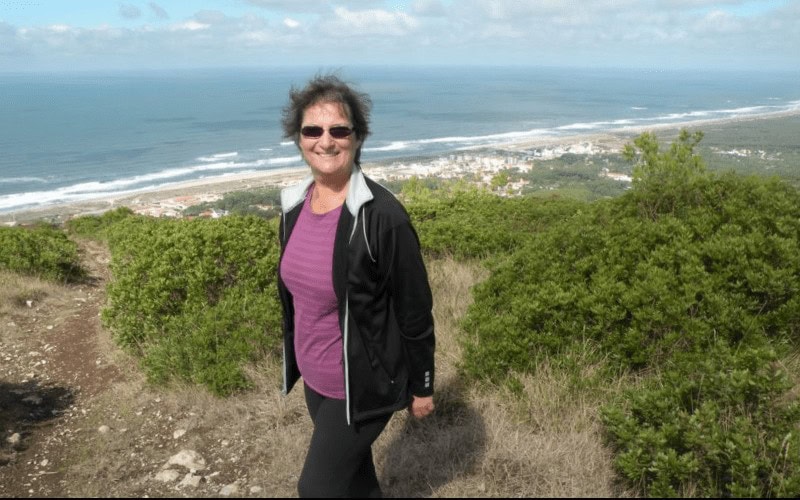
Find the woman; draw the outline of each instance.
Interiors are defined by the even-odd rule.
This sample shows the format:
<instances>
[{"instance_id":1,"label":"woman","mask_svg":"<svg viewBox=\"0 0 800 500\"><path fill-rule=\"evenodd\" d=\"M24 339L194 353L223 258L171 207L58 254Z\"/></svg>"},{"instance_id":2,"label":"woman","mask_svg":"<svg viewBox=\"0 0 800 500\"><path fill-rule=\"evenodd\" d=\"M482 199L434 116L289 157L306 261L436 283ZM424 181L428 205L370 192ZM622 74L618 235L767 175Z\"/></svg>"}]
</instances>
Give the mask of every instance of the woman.
<instances>
[{"instance_id":1,"label":"woman","mask_svg":"<svg viewBox=\"0 0 800 500\"><path fill-rule=\"evenodd\" d=\"M301 89L292 89L282 120L285 136L294 140L312 174L299 184L282 190L281 257L279 268L279 288L284 314L284 393L288 393L299 378L303 376L306 403L315 428L297 489L302 497L350 496L355 497L381 497L370 447L396 411L406 407L415 418L422 418L433 412L434 352L435 343L431 293L416 234L404 209L391 193L364 175L359 163L362 144L369 133L370 98L333 76L318 76Z\"/></svg>"}]
</instances>

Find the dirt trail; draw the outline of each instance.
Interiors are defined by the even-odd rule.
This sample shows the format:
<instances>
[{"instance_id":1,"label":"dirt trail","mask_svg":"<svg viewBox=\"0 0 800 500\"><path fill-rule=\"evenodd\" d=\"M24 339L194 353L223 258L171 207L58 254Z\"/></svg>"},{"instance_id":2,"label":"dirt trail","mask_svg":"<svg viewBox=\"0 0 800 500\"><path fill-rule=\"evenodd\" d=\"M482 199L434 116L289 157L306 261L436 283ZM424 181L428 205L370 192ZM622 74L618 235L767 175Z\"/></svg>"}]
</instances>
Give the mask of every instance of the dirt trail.
<instances>
[{"instance_id":1,"label":"dirt trail","mask_svg":"<svg viewBox=\"0 0 800 500\"><path fill-rule=\"evenodd\" d=\"M109 252L100 244L87 242L81 244L84 266L88 271L88 278L82 283L61 288L63 295L30 300L25 306L17 308L7 317L0 318L0 367L0 487L0 495L10 497L68 495L63 479L64 462L74 441L86 430L82 428L84 417L94 397L106 390L123 377L121 371L103 355L99 313L105 299L104 287L108 277Z\"/></svg>"}]
</instances>

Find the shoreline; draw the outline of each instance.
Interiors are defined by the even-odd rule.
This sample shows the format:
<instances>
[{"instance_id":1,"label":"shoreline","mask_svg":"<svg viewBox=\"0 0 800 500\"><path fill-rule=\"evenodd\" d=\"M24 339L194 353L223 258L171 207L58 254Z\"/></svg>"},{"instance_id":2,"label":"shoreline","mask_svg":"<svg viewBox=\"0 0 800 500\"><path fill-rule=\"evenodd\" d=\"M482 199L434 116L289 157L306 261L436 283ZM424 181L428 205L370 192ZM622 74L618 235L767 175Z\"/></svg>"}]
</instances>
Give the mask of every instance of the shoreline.
<instances>
[{"instance_id":1,"label":"shoreline","mask_svg":"<svg viewBox=\"0 0 800 500\"><path fill-rule=\"evenodd\" d=\"M192 205L221 198L226 193L266 187L283 187L297 182L309 173L307 166L281 168L267 171L236 174L214 178L198 179L150 190L19 210L0 214L0 225L12 225L43 220L60 223L74 217L99 214L123 206L130 208L136 212L159 216L168 210L180 210ZM549 150L555 155L571 152L579 154L593 154L599 151L612 153L619 152L623 146L644 132L676 134L682 129L697 129L707 126L733 126L747 122L779 119L800 115L800 108L763 115L689 121L675 123L625 127L611 131L589 131L569 135L540 137L465 148L454 149L449 155L461 155L483 151L506 152L519 154L531 150ZM440 163L444 154L437 156L389 160L364 163L363 167L366 173L380 179L396 176L427 175L440 173L448 167ZM411 167L397 168L410 162Z\"/></svg>"}]
</instances>

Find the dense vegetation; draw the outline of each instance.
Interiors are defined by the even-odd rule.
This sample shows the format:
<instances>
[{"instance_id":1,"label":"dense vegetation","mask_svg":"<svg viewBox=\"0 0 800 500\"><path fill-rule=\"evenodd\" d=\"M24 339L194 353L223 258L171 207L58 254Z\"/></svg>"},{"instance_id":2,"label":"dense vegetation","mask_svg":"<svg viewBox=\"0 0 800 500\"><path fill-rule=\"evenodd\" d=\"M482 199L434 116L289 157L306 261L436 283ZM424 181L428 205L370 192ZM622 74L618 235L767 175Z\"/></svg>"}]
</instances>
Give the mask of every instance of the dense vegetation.
<instances>
[{"instance_id":1,"label":"dense vegetation","mask_svg":"<svg viewBox=\"0 0 800 500\"><path fill-rule=\"evenodd\" d=\"M565 200L557 197L545 198L502 198L462 183L441 186L432 190L416 179L412 179L403 187L402 192L409 213L412 218L424 249L432 254L449 254L461 258L480 258L506 254L531 238L542 229L576 211L582 204L573 200Z\"/></svg>"},{"instance_id":2,"label":"dense vegetation","mask_svg":"<svg viewBox=\"0 0 800 500\"><path fill-rule=\"evenodd\" d=\"M79 280L85 275L85 271L81 268L77 245L59 228L43 224L30 227L6 227L0 228L0 268L19 273L53 281L72 282Z\"/></svg>"},{"instance_id":3,"label":"dense vegetation","mask_svg":"<svg viewBox=\"0 0 800 500\"><path fill-rule=\"evenodd\" d=\"M107 211L100 215L91 215L79 217L68 220L65 224L67 230L70 235L100 240L105 240L107 237L107 230L116 223L133 215L133 211L126 207L120 207L116 209Z\"/></svg>"},{"instance_id":4,"label":"dense vegetation","mask_svg":"<svg viewBox=\"0 0 800 500\"><path fill-rule=\"evenodd\" d=\"M279 213L280 199L280 188L265 188L251 191L237 191L224 194L222 199L212 202L206 202L186 208L183 212L183 216L197 216L208 210L213 210L219 213L225 213L233 215L253 215L265 218L275 217Z\"/></svg>"},{"instance_id":5,"label":"dense vegetation","mask_svg":"<svg viewBox=\"0 0 800 500\"><path fill-rule=\"evenodd\" d=\"M276 268L278 256L276 223L254 217L231 217L215 220L168 220L143 217L128 217L114 224L107 233L112 255L113 282L108 286L109 305L103 312L103 319L113 332L118 343L141 356L145 370L151 380L162 382L178 378L205 385L218 394L225 395L249 385L242 369L245 364L278 349L280 321L276 284Z\"/></svg>"},{"instance_id":6,"label":"dense vegetation","mask_svg":"<svg viewBox=\"0 0 800 500\"><path fill-rule=\"evenodd\" d=\"M786 394L790 387L776 360L795 349L800 320L800 194L779 181L707 173L702 159L693 152L702 135L683 133L668 151L661 151L655 137L645 133L625 153L636 161L633 190L618 198L594 203L546 228L506 259L494 262L491 277L475 290L475 301L464 322L468 338L463 369L474 378L513 381L513 373L532 373L544 357L568 367L571 353L587 349L605 366L604 377L634 371L647 379L624 400L609 404L604 413L611 441L619 451L617 464L622 474L651 495L800 495L800 463L798 434L798 408Z\"/></svg>"},{"instance_id":7,"label":"dense vegetation","mask_svg":"<svg viewBox=\"0 0 800 500\"><path fill-rule=\"evenodd\" d=\"M795 383L787 367L796 364L800 320L800 194L794 186L778 179L714 171L698 153L703 135L683 132L665 150L652 134L643 134L622 155L632 164L632 188L615 194L618 184L596 184L589 190L580 188L580 177L596 177L598 165L576 160L568 165L572 173L538 173L540 181L552 174L551 190L543 183L534 196L504 198L466 185L420 180L392 186L404 199L426 253L484 260L491 276L474 289L474 301L463 321L463 374L473 380L519 388L518 376L535 373L542 362L574 374L575 391L599 391L624 379L630 388L604 405L601 416L620 476L648 496L800 496L800 414ZM264 355L277 355L280 321L275 284L278 253L275 219L235 216L214 220L166 220L135 216L121 209L68 222L70 234L107 239L112 252L113 281L108 288L109 304L102 317L120 344L139 356L151 381L184 380L205 385L222 396L249 386L242 367ZM76 247L59 229L45 227L0 229L0 267L61 280L73 279L79 271ZM241 213L277 202L276 191L251 195L229 195L214 207ZM598 365L592 380L582 376L578 361ZM497 185L517 175L509 170Z\"/></svg>"}]
</instances>

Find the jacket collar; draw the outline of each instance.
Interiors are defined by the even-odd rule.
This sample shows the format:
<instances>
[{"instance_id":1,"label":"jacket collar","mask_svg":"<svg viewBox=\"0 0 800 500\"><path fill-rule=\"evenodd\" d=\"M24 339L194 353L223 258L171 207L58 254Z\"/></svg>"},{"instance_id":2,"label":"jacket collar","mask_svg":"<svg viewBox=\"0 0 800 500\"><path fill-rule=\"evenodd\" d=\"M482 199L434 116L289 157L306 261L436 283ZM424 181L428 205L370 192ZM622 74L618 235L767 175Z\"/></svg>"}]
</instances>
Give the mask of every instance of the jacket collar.
<instances>
[{"instance_id":1,"label":"jacket collar","mask_svg":"<svg viewBox=\"0 0 800 500\"><path fill-rule=\"evenodd\" d=\"M363 205L374 198L374 197L366 182L365 177L359 166L354 165L352 171L345 204L353 217L356 217L358 212ZM281 194L281 203L282 211L285 213L290 211L303 201L309 188L314 181L313 176L309 175L296 185L282 189Z\"/></svg>"}]
</instances>

